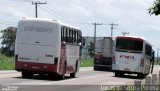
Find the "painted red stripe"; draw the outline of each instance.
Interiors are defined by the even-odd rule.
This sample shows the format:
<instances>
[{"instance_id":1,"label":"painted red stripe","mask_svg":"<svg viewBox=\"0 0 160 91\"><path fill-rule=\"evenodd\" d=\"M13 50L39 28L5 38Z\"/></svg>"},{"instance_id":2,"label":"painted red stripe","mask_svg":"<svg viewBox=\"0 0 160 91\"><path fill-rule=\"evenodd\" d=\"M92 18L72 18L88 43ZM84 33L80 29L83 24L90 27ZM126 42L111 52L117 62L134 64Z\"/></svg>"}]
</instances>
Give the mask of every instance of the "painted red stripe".
<instances>
[{"instance_id":1,"label":"painted red stripe","mask_svg":"<svg viewBox=\"0 0 160 91\"><path fill-rule=\"evenodd\" d=\"M75 72L73 66L68 66L66 69L66 73L69 74L70 73L74 73Z\"/></svg>"},{"instance_id":2,"label":"painted red stripe","mask_svg":"<svg viewBox=\"0 0 160 91\"><path fill-rule=\"evenodd\" d=\"M17 71L18 70L28 70L32 71L45 72L55 72L53 73L57 72L57 65L51 64L39 63L25 62L16 61L15 66Z\"/></svg>"}]
</instances>

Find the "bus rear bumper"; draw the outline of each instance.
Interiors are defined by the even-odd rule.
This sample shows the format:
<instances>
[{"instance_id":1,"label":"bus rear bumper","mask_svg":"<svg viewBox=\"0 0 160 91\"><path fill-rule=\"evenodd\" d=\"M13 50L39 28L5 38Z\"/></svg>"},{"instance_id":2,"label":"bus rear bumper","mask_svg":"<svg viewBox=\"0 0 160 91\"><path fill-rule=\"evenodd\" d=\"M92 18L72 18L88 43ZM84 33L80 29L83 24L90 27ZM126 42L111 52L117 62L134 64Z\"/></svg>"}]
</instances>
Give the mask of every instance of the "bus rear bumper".
<instances>
[{"instance_id":1,"label":"bus rear bumper","mask_svg":"<svg viewBox=\"0 0 160 91\"><path fill-rule=\"evenodd\" d=\"M121 72L129 74L138 74L140 73L145 74L142 72L132 71L120 70L114 70L112 69L113 72Z\"/></svg>"},{"instance_id":2,"label":"bus rear bumper","mask_svg":"<svg viewBox=\"0 0 160 91\"><path fill-rule=\"evenodd\" d=\"M17 61L15 63L15 68L17 71L21 71L25 70L26 71L34 72L37 73L35 72L40 73L57 73L57 65L53 64L38 63L27 62L23 62Z\"/></svg>"}]
</instances>

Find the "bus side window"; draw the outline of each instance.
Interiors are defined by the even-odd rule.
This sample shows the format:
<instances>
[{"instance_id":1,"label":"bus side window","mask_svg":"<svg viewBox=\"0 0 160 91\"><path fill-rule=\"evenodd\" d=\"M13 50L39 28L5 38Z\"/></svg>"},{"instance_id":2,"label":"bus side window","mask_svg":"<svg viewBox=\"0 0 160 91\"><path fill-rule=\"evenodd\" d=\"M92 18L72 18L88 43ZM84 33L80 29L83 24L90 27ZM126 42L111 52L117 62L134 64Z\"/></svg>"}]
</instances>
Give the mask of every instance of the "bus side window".
<instances>
[{"instance_id":1,"label":"bus side window","mask_svg":"<svg viewBox=\"0 0 160 91\"><path fill-rule=\"evenodd\" d=\"M73 29L71 29L71 43L73 43Z\"/></svg>"},{"instance_id":2,"label":"bus side window","mask_svg":"<svg viewBox=\"0 0 160 91\"><path fill-rule=\"evenodd\" d=\"M145 50L145 54L149 56L153 55L152 54L152 47L147 44L146 43Z\"/></svg>"},{"instance_id":3,"label":"bus side window","mask_svg":"<svg viewBox=\"0 0 160 91\"><path fill-rule=\"evenodd\" d=\"M65 29L67 28L63 27L63 41L67 42L66 41L66 33Z\"/></svg>"},{"instance_id":4,"label":"bus side window","mask_svg":"<svg viewBox=\"0 0 160 91\"><path fill-rule=\"evenodd\" d=\"M81 43L81 39L82 35L81 37L81 33L82 32L78 31L78 43Z\"/></svg>"},{"instance_id":5,"label":"bus side window","mask_svg":"<svg viewBox=\"0 0 160 91\"><path fill-rule=\"evenodd\" d=\"M61 43L63 40L63 35L62 30L63 28L61 26Z\"/></svg>"},{"instance_id":6,"label":"bus side window","mask_svg":"<svg viewBox=\"0 0 160 91\"><path fill-rule=\"evenodd\" d=\"M68 34L69 32L68 37L68 42L71 43L71 29L69 27L69 31Z\"/></svg>"},{"instance_id":7,"label":"bus side window","mask_svg":"<svg viewBox=\"0 0 160 91\"><path fill-rule=\"evenodd\" d=\"M69 35L68 37L69 33L69 29L67 27L66 30L66 43L70 42L68 41L69 39Z\"/></svg>"},{"instance_id":8,"label":"bus side window","mask_svg":"<svg viewBox=\"0 0 160 91\"><path fill-rule=\"evenodd\" d=\"M74 44L76 44L76 30L74 30Z\"/></svg>"},{"instance_id":9,"label":"bus side window","mask_svg":"<svg viewBox=\"0 0 160 91\"><path fill-rule=\"evenodd\" d=\"M76 33L76 42L78 45L78 37L79 39L78 34L78 30Z\"/></svg>"},{"instance_id":10,"label":"bus side window","mask_svg":"<svg viewBox=\"0 0 160 91\"><path fill-rule=\"evenodd\" d=\"M70 29L68 28L67 27L68 33L67 40L69 44L70 42Z\"/></svg>"},{"instance_id":11,"label":"bus side window","mask_svg":"<svg viewBox=\"0 0 160 91\"><path fill-rule=\"evenodd\" d=\"M61 42L64 41L64 27L62 25L61 30Z\"/></svg>"}]
</instances>

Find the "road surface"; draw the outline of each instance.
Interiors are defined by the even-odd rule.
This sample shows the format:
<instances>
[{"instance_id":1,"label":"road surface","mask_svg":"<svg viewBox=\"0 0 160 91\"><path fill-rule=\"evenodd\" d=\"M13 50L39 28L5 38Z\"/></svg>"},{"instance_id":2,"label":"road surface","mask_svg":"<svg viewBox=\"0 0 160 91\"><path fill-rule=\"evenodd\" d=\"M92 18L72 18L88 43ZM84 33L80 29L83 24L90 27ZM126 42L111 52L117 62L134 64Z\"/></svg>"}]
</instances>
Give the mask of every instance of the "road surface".
<instances>
[{"instance_id":1,"label":"road surface","mask_svg":"<svg viewBox=\"0 0 160 91\"><path fill-rule=\"evenodd\" d=\"M14 71L0 71L0 82L1 86L0 87L0 91L6 91L5 88L10 88L11 90L20 91L101 91L101 85L130 85L134 84L135 79L136 80L140 80L142 79L137 79L136 76L126 76L122 78L123 77L115 77L113 72L97 71L93 71L93 68L91 67L83 67L82 69L81 67L79 73L77 73L76 78L70 78L69 75L66 75L65 80L60 80L52 78L47 76L41 77L37 75L36 75L32 78L23 78L21 77L21 73L13 70ZM158 74L160 70L160 66L156 65L153 72L154 74Z\"/></svg>"}]
</instances>

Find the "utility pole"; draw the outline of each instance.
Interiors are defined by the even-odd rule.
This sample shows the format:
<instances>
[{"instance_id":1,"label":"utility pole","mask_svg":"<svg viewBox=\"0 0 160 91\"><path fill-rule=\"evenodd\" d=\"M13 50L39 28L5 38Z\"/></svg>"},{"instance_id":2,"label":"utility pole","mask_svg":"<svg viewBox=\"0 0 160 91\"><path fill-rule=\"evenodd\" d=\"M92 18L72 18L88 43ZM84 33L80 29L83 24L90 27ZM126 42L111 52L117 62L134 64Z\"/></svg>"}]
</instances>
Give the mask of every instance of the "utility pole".
<instances>
[{"instance_id":1,"label":"utility pole","mask_svg":"<svg viewBox=\"0 0 160 91\"><path fill-rule=\"evenodd\" d=\"M125 36L127 34L129 34L129 32L122 32L122 35Z\"/></svg>"},{"instance_id":2,"label":"utility pole","mask_svg":"<svg viewBox=\"0 0 160 91\"><path fill-rule=\"evenodd\" d=\"M159 57L158 59L159 56L159 48L157 48L157 64L158 62Z\"/></svg>"},{"instance_id":3,"label":"utility pole","mask_svg":"<svg viewBox=\"0 0 160 91\"><path fill-rule=\"evenodd\" d=\"M37 1L32 1L32 4L35 4L35 16L37 19L38 15L38 11L37 13L38 9L38 4L41 4L39 5L43 4L47 4L46 0L45 2Z\"/></svg>"},{"instance_id":4,"label":"utility pole","mask_svg":"<svg viewBox=\"0 0 160 91\"><path fill-rule=\"evenodd\" d=\"M115 29L114 26L118 26L118 24L111 23L110 26L111 24L111 38L113 35L113 29Z\"/></svg>"},{"instance_id":5,"label":"utility pole","mask_svg":"<svg viewBox=\"0 0 160 91\"><path fill-rule=\"evenodd\" d=\"M95 23L97 22L93 23L94 27L94 55L95 53L95 49L96 37L96 29L97 25L102 25L102 23Z\"/></svg>"}]
</instances>

